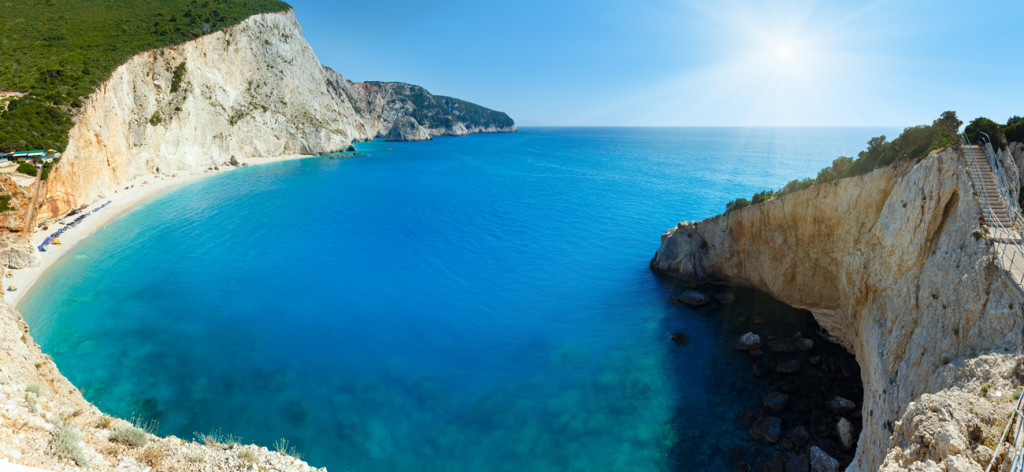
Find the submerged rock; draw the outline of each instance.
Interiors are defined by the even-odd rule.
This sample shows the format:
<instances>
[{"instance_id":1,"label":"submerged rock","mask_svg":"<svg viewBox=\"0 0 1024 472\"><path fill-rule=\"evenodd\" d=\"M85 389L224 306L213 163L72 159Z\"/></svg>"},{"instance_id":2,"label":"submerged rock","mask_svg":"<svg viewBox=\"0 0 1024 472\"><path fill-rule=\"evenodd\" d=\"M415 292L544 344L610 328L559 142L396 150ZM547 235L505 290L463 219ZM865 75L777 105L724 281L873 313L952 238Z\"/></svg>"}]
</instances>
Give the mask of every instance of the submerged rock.
<instances>
[{"instance_id":1,"label":"submerged rock","mask_svg":"<svg viewBox=\"0 0 1024 472\"><path fill-rule=\"evenodd\" d=\"M810 472L837 472L839 468L839 462L835 459L816 446L811 446L809 453Z\"/></svg>"},{"instance_id":2,"label":"submerged rock","mask_svg":"<svg viewBox=\"0 0 1024 472\"><path fill-rule=\"evenodd\" d=\"M810 435L808 430L803 426L796 426L790 430L787 434L787 438L791 441L798 446L802 446L806 444L810 439Z\"/></svg>"},{"instance_id":3,"label":"submerged rock","mask_svg":"<svg viewBox=\"0 0 1024 472\"><path fill-rule=\"evenodd\" d=\"M813 349L814 343L812 339L806 338L799 338L796 342L796 347L799 351L803 352L807 352Z\"/></svg>"},{"instance_id":4,"label":"submerged rock","mask_svg":"<svg viewBox=\"0 0 1024 472\"><path fill-rule=\"evenodd\" d=\"M799 361L795 359L789 361L778 364L775 370L780 373L795 373L800 371L801 367Z\"/></svg>"},{"instance_id":5,"label":"submerged rock","mask_svg":"<svg viewBox=\"0 0 1024 472\"><path fill-rule=\"evenodd\" d=\"M809 459L807 454L799 454L787 460L786 467L786 472L809 472Z\"/></svg>"},{"instance_id":6,"label":"submerged rock","mask_svg":"<svg viewBox=\"0 0 1024 472\"><path fill-rule=\"evenodd\" d=\"M748 332L736 339L733 344L733 347L738 350L750 351L759 349L761 345L761 341L760 336L751 332Z\"/></svg>"},{"instance_id":7,"label":"submerged rock","mask_svg":"<svg viewBox=\"0 0 1024 472\"><path fill-rule=\"evenodd\" d=\"M796 351L797 347L796 343L793 339L789 338L780 338L776 339L768 340L767 344L770 349L775 352L791 353Z\"/></svg>"},{"instance_id":8,"label":"submerged rock","mask_svg":"<svg viewBox=\"0 0 1024 472\"><path fill-rule=\"evenodd\" d=\"M685 333L670 333L670 337L673 342L678 345L685 345L689 342L689 338Z\"/></svg>"},{"instance_id":9,"label":"submerged rock","mask_svg":"<svg viewBox=\"0 0 1024 472\"><path fill-rule=\"evenodd\" d=\"M840 396L834 396L827 404L830 410L837 415L844 415L852 411L856 408L856 404L852 401Z\"/></svg>"},{"instance_id":10,"label":"submerged rock","mask_svg":"<svg viewBox=\"0 0 1024 472\"><path fill-rule=\"evenodd\" d=\"M767 442L772 444L777 443L781 435L782 422L781 418L769 416L769 417L762 416L757 419L748 431L753 438Z\"/></svg>"},{"instance_id":11,"label":"submerged rock","mask_svg":"<svg viewBox=\"0 0 1024 472\"><path fill-rule=\"evenodd\" d=\"M851 422L845 418L840 418L836 427L842 448L848 451L852 449L855 444L853 426Z\"/></svg>"},{"instance_id":12,"label":"submerged rock","mask_svg":"<svg viewBox=\"0 0 1024 472\"><path fill-rule=\"evenodd\" d=\"M724 304L728 304L732 303L735 299L735 295L730 292L721 292L715 294L715 297L718 302Z\"/></svg>"},{"instance_id":13,"label":"submerged rock","mask_svg":"<svg viewBox=\"0 0 1024 472\"><path fill-rule=\"evenodd\" d=\"M787 406L790 396L787 394L779 392L771 392L762 397L762 402L765 407L777 412L782 411Z\"/></svg>"},{"instance_id":14,"label":"submerged rock","mask_svg":"<svg viewBox=\"0 0 1024 472\"><path fill-rule=\"evenodd\" d=\"M693 306L701 306L710 302L709 297L703 293L692 289L690 289L685 291L678 297L679 301L685 304Z\"/></svg>"}]
</instances>

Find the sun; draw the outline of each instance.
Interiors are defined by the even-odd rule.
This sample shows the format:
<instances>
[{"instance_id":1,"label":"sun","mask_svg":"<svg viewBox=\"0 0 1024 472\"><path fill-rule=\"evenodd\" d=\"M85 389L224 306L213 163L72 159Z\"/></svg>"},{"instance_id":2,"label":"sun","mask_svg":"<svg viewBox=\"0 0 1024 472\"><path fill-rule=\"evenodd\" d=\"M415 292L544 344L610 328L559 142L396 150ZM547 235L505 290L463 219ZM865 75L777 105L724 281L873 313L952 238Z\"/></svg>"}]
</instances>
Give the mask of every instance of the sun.
<instances>
[{"instance_id":1,"label":"sun","mask_svg":"<svg viewBox=\"0 0 1024 472\"><path fill-rule=\"evenodd\" d=\"M781 60L786 60L790 59L793 55L794 51L790 46L786 45L782 45L777 48L776 53L776 57Z\"/></svg>"}]
</instances>

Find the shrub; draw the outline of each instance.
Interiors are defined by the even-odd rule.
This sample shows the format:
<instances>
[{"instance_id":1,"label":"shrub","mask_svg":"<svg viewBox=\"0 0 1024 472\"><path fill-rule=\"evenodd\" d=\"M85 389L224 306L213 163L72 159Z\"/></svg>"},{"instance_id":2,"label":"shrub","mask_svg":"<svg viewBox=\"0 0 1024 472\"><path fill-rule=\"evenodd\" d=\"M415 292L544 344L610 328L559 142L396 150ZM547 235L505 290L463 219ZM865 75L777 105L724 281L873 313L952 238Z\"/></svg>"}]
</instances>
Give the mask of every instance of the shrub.
<instances>
[{"instance_id":1,"label":"shrub","mask_svg":"<svg viewBox=\"0 0 1024 472\"><path fill-rule=\"evenodd\" d=\"M987 382L981 386L980 391L981 395L983 396L987 396L988 392L995 386L991 383L987 383Z\"/></svg>"},{"instance_id":2,"label":"shrub","mask_svg":"<svg viewBox=\"0 0 1024 472\"><path fill-rule=\"evenodd\" d=\"M726 213L746 207L750 205L750 203L747 199L743 198L738 198L734 200L727 203L726 208Z\"/></svg>"},{"instance_id":3,"label":"shrub","mask_svg":"<svg viewBox=\"0 0 1024 472\"><path fill-rule=\"evenodd\" d=\"M172 77L170 92L174 93L178 91L186 70L185 62L183 61L175 68Z\"/></svg>"},{"instance_id":4,"label":"shrub","mask_svg":"<svg viewBox=\"0 0 1024 472\"><path fill-rule=\"evenodd\" d=\"M0 213L10 211L14 209L11 204L12 198L10 195L0 195Z\"/></svg>"},{"instance_id":5,"label":"shrub","mask_svg":"<svg viewBox=\"0 0 1024 472\"><path fill-rule=\"evenodd\" d=\"M248 449L245 449L238 451L237 456L249 464L253 464L256 460L256 456L254 452Z\"/></svg>"},{"instance_id":6,"label":"shrub","mask_svg":"<svg viewBox=\"0 0 1024 472\"><path fill-rule=\"evenodd\" d=\"M758 192L753 195L750 202L752 204L756 204L770 200L774 196L775 192L774 190L763 190L765 191Z\"/></svg>"},{"instance_id":7,"label":"shrub","mask_svg":"<svg viewBox=\"0 0 1024 472\"><path fill-rule=\"evenodd\" d=\"M1024 117L1014 116L1007 120L1006 124L1003 128L1003 132L1007 142L1019 142L1024 143Z\"/></svg>"},{"instance_id":8,"label":"shrub","mask_svg":"<svg viewBox=\"0 0 1024 472\"><path fill-rule=\"evenodd\" d=\"M979 117L972 121L963 131L971 142L976 143L979 141L979 136L983 133L987 134L992 141L992 145L996 150L1001 149L1006 147L1006 143L1001 126L989 119L984 117Z\"/></svg>"},{"instance_id":9,"label":"shrub","mask_svg":"<svg viewBox=\"0 0 1024 472\"><path fill-rule=\"evenodd\" d=\"M38 169L33 165L23 161L18 164L17 168L17 172L31 176L36 176L38 173Z\"/></svg>"},{"instance_id":10,"label":"shrub","mask_svg":"<svg viewBox=\"0 0 1024 472\"><path fill-rule=\"evenodd\" d=\"M229 434L225 434L219 429L210 433L194 433L195 435L203 444L211 446L232 446L237 445L241 442L241 438Z\"/></svg>"},{"instance_id":11,"label":"shrub","mask_svg":"<svg viewBox=\"0 0 1024 472\"><path fill-rule=\"evenodd\" d=\"M158 111L154 112L149 121L151 125L151 126L155 126L159 124L162 120L161 116Z\"/></svg>"},{"instance_id":12,"label":"shrub","mask_svg":"<svg viewBox=\"0 0 1024 472\"><path fill-rule=\"evenodd\" d=\"M147 443L148 439L146 432L133 426L124 426L116 429L110 434L109 439L110 441L133 447L139 447L143 446Z\"/></svg>"},{"instance_id":13,"label":"shrub","mask_svg":"<svg viewBox=\"0 0 1024 472\"><path fill-rule=\"evenodd\" d=\"M41 386L38 384L33 383L26 386L26 392L32 393L38 396L41 392Z\"/></svg>"},{"instance_id":14,"label":"shrub","mask_svg":"<svg viewBox=\"0 0 1024 472\"><path fill-rule=\"evenodd\" d=\"M275 451L292 457L298 459L302 460L302 454L297 451L295 447L290 444L287 439L281 438L273 444Z\"/></svg>"},{"instance_id":15,"label":"shrub","mask_svg":"<svg viewBox=\"0 0 1024 472\"><path fill-rule=\"evenodd\" d=\"M79 437L72 427L60 420L56 420L54 424L56 427L51 440L54 455L58 458L71 461L80 467L88 467L88 462L79 446Z\"/></svg>"}]
</instances>

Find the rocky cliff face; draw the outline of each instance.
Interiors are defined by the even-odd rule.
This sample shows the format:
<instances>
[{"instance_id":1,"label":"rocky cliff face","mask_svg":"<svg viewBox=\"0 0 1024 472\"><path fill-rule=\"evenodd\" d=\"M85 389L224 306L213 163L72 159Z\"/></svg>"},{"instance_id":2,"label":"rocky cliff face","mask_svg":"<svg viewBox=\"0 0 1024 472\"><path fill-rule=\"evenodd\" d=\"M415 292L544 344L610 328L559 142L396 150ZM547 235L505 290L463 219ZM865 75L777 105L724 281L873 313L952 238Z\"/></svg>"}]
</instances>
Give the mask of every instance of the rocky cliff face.
<instances>
[{"instance_id":1,"label":"rocky cliff face","mask_svg":"<svg viewBox=\"0 0 1024 472\"><path fill-rule=\"evenodd\" d=\"M385 136L399 117L410 116L432 136L460 136L471 132L439 99L420 87L398 83L351 83L334 71L322 66L301 34L301 29L291 12L256 15L231 28L176 46L139 54L114 71L113 76L92 95L76 117L63 158L49 179L40 217L53 217L106 196L125 181L144 175L189 172L223 164L233 156L246 157L305 154L343 149L351 142ZM475 131L515 131L514 123L500 128L473 121L477 116L465 116ZM477 107L491 114L508 115Z\"/></svg>"},{"instance_id":2,"label":"rocky cliff face","mask_svg":"<svg viewBox=\"0 0 1024 472\"><path fill-rule=\"evenodd\" d=\"M650 267L691 283L726 283L758 288L789 304L812 312L820 325L855 355L860 365L865 394L862 408L863 426L852 470L983 470L1012 407L1012 393L1024 379L1024 366L1021 362L1024 295L996 264L991 245L983 235L980 210L963 156L949 148L912 164L904 163L856 177L819 185L697 223L684 222L666 232Z\"/></svg>"}]
</instances>

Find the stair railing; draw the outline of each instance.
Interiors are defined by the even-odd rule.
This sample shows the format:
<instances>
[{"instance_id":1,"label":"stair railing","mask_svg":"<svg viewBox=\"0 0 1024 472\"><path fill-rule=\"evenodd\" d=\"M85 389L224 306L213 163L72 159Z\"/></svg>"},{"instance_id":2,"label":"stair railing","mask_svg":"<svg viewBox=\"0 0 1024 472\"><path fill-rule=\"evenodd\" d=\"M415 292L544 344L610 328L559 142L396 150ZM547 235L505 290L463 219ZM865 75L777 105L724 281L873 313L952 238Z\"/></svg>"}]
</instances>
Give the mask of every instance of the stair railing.
<instances>
[{"instance_id":1,"label":"stair railing","mask_svg":"<svg viewBox=\"0 0 1024 472\"><path fill-rule=\"evenodd\" d=\"M1020 287L1024 284L1024 248L1021 244L1021 233L1015 227L1021 217L1015 208L1004 199L1004 193L996 189L991 189L985 184L979 160L983 158L975 147L970 145L970 141L964 135L961 139L965 155L971 167L972 180L983 198L979 198L985 216L996 243L993 248L997 255L997 262L1003 268L1010 280ZM1004 225L991 204L996 199L1001 200L1012 221L1010 228ZM991 172L996 173L994 167ZM1022 257L1018 262L1017 257ZM993 162L989 161L990 167Z\"/></svg>"}]
</instances>

